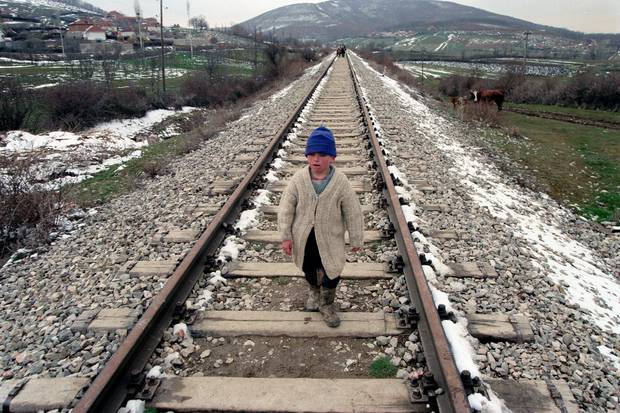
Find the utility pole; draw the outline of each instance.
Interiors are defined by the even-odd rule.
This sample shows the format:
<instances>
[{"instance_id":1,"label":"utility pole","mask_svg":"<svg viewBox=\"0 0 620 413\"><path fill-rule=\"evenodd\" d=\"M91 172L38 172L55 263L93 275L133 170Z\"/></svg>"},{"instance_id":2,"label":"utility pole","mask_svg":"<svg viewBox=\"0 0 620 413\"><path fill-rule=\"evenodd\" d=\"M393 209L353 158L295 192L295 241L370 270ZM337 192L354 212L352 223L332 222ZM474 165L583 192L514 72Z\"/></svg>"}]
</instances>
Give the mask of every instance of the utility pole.
<instances>
[{"instance_id":1,"label":"utility pole","mask_svg":"<svg viewBox=\"0 0 620 413\"><path fill-rule=\"evenodd\" d=\"M189 0L187 0L186 5L187 14L188 20L189 32L190 52L190 56L193 61L193 47L192 32L192 28L190 14L190 4Z\"/></svg>"},{"instance_id":2,"label":"utility pole","mask_svg":"<svg viewBox=\"0 0 620 413\"><path fill-rule=\"evenodd\" d=\"M135 0L134 3L134 7L137 20L139 37L140 47L141 52L144 59L144 50L143 39L141 30L142 16L141 8L139 2L139 0Z\"/></svg>"},{"instance_id":3,"label":"utility pole","mask_svg":"<svg viewBox=\"0 0 620 413\"><path fill-rule=\"evenodd\" d=\"M525 37L524 51L523 66L523 73L525 76L527 69L527 55L528 45L529 35L533 34L531 33L533 32L527 31L523 33Z\"/></svg>"},{"instance_id":4,"label":"utility pole","mask_svg":"<svg viewBox=\"0 0 620 413\"><path fill-rule=\"evenodd\" d=\"M65 48L64 41L62 24L62 20L60 16L58 16L58 26L60 34L61 46L63 60L66 59Z\"/></svg>"},{"instance_id":5,"label":"utility pole","mask_svg":"<svg viewBox=\"0 0 620 413\"><path fill-rule=\"evenodd\" d=\"M161 61L162 83L162 89L164 93L166 92L165 71L165 64L164 41L164 37L163 14L163 0L160 0L160 29L161 51Z\"/></svg>"}]
</instances>

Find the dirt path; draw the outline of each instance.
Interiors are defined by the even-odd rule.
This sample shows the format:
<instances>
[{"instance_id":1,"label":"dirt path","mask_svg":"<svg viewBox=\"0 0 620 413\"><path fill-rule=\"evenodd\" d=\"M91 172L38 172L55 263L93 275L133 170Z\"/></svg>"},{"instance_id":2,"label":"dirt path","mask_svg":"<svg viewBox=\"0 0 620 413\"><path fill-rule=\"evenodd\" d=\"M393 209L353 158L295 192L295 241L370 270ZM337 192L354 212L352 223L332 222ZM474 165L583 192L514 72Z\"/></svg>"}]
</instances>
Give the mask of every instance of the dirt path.
<instances>
[{"instance_id":1,"label":"dirt path","mask_svg":"<svg viewBox=\"0 0 620 413\"><path fill-rule=\"evenodd\" d=\"M587 119L582 118L571 115L565 114L546 112L535 111L517 108L504 109L510 112L521 114L528 116L533 116L543 118L550 119L584 125L612 129L616 129L620 130L620 123L611 122Z\"/></svg>"}]
</instances>

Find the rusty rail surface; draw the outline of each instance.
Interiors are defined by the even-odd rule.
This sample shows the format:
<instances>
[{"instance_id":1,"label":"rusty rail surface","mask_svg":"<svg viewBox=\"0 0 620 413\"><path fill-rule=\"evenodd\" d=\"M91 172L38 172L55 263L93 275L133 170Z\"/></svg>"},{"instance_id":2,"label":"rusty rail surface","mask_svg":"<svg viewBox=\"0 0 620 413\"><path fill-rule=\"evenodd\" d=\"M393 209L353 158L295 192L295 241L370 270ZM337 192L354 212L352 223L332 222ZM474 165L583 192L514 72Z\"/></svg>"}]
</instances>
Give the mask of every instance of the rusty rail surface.
<instances>
[{"instance_id":1,"label":"rusty rail surface","mask_svg":"<svg viewBox=\"0 0 620 413\"><path fill-rule=\"evenodd\" d=\"M369 112L368 105L364 103L360 84L349 54L346 55L354 82L358 100L372 145L372 150L379 170L383 177L383 190L385 198L388 202L388 213L396 231L394 235L405 265L403 271L405 276L411 302L415 304L420 317L417 325L425 356L430 369L443 393L437 395L437 403L441 413L450 412L467 413L471 411L462 382L446 337L429 287L405 217L387 163L383 156L381 146Z\"/></svg>"},{"instance_id":2,"label":"rusty rail surface","mask_svg":"<svg viewBox=\"0 0 620 413\"><path fill-rule=\"evenodd\" d=\"M75 413L87 413L116 412L121 406L134 382L141 374L150 357L173 318L174 311L184 303L202 272L203 266L207 257L214 254L226 235L225 228L231 226L241 209L242 202L249 198L252 191L252 184L259 174L272 160L281 142L291 129L306 104L334 62L334 57L324 69L309 93L298 105L283 127L278 132L247 174L174 272L160 292L155 296L149 306L79 401L73 411Z\"/></svg>"}]
</instances>

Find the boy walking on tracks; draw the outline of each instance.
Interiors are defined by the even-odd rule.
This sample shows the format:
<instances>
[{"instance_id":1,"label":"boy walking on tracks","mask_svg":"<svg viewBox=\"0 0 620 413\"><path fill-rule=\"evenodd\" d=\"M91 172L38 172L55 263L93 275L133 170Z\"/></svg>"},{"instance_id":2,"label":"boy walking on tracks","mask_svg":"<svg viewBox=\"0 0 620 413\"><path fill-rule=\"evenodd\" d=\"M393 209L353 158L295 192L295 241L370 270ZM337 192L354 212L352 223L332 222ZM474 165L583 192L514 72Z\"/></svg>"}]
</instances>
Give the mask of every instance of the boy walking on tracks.
<instances>
[{"instance_id":1,"label":"boy walking on tracks","mask_svg":"<svg viewBox=\"0 0 620 413\"><path fill-rule=\"evenodd\" d=\"M336 144L331 130L322 126L313 131L308 138L305 153L308 165L295 173L284 192L279 205L278 224L284 254L293 256L294 264L303 271L309 284L309 294L306 305L306 311L320 311L327 325L336 328L340 323L334 304L336 290L345 262L345 228L349 234L350 244L354 252L362 248L363 236L363 218L360 203L346 176L333 166L336 156Z\"/></svg>"}]
</instances>

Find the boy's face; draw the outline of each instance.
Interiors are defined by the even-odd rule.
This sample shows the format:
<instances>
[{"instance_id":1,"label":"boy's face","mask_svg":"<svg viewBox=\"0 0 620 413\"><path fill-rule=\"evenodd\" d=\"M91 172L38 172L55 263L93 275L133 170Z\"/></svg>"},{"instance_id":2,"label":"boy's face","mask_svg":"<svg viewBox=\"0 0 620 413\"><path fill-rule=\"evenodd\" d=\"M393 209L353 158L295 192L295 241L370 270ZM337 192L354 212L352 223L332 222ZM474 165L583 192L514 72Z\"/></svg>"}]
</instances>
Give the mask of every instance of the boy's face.
<instances>
[{"instance_id":1,"label":"boy's face","mask_svg":"<svg viewBox=\"0 0 620 413\"><path fill-rule=\"evenodd\" d=\"M329 169L329 166L335 161L335 157L322 153L313 153L306 156L308 165L313 173L318 175L322 175L326 174Z\"/></svg>"}]
</instances>

